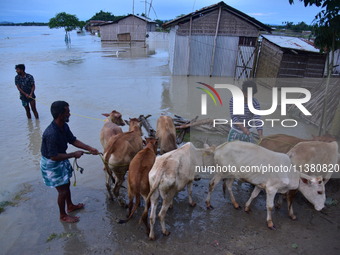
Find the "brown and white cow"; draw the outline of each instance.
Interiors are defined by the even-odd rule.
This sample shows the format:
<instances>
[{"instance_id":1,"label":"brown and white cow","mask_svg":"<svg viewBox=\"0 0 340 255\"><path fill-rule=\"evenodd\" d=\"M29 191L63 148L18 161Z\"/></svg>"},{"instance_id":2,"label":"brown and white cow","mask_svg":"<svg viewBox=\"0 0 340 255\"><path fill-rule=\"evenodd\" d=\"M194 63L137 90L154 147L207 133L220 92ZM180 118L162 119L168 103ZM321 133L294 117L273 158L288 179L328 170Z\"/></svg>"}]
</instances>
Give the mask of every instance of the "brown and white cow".
<instances>
[{"instance_id":1,"label":"brown and white cow","mask_svg":"<svg viewBox=\"0 0 340 255\"><path fill-rule=\"evenodd\" d=\"M221 172L216 172L209 185L209 191L206 200L207 208L212 208L210 202L210 196L216 185L220 180L226 178L228 191L229 191L231 200L235 208L239 208L232 191L232 187L234 179L239 179L254 184L255 188L246 204L245 210L249 212L250 204L263 188L266 192L267 222L267 226L273 230L274 226L271 215L274 205L274 198L277 193L285 193L289 191L298 189L314 206L316 210L320 210L324 207L325 199L324 184L321 177L312 177L296 171L292 167L291 160L287 154L274 152L257 145L250 143L235 141L236 142L225 143L217 147L215 151L215 161L218 166L231 166L232 171ZM265 166L269 169L277 169L280 171L272 171L263 172ZM291 207L289 208L290 216L294 219Z\"/></svg>"},{"instance_id":2,"label":"brown and white cow","mask_svg":"<svg viewBox=\"0 0 340 255\"><path fill-rule=\"evenodd\" d=\"M176 130L172 118L168 116L160 116L157 121L156 136L157 137L161 155L165 153L176 149L177 148L176 141Z\"/></svg>"},{"instance_id":3,"label":"brown and white cow","mask_svg":"<svg viewBox=\"0 0 340 255\"><path fill-rule=\"evenodd\" d=\"M143 147L143 141L141 135L142 135L140 121L135 118L130 119L129 132L125 132L114 136L109 140L106 147L104 151L104 159L105 169L110 177L106 184L110 196L113 200L112 191L112 183L115 183L113 190L113 194L118 198L119 194L119 190L124 180L124 178L129 166L129 164L132 159ZM122 201L120 198L119 201L122 205Z\"/></svg>"},{"instance_id":4,"label":"brown and white cow","mask_svg":"<svg viewBox=\"0 0 340 255\"><path fill-rule=\"evenodd\" d=\"M144 197L145 204L145 208L142 216L140 221L143 221L147 228L147 233L149 233L149 227L147 221L148 212L146 204L147 198L150 191L149 178L149 173L154 163L156 158L157 148L157 138L146 138L147 144L145 148L138 152L135 156L131 161L129 166L128 179L129 214L127 219L118 221L121 223L125 223L129 221L138 207L140 203L140 196ZM133 200L135 197L135 204L133 204Z\"/></svg>"},{"instance_id":5,"label":"brown and white cow","mask_svg":"<svg viewBox=\"0 0 340 255\"><path fill-rule=\"evenodd\" d=\"M268 136L262 138L259 144L261 146L268 149L276 152L287 153L291 149L297 144L301 142L312 141L332 142L336 140L335 137L331 136L332 135L327 134L323 136L313 136L313 139L311 140L302 139L297 137L292 136L283 134L277 134Z\"/></svg>"},{"instance_id":6,"label":"brown and white cow","mask_svg":"<svg viewBox=\"0 0 340 255\"><path fill-rule=\"evenodd\" d=\"M120 133L123 133L122 129L118 126L124 126L125 124L120 113L114 110L111 113L107 114L106 113L102 114L103 116L107 117L103 126L100 133L100 141L103 147L104 150L105 148L107 143L111 137Z\"/></svg>"},{"instance_id":7,"label":"brown and white cow","mask_svg":"<svg viewBox=\"0 0 340 255\"><path fill-rule=\"evenodd\" d=\"M156 216L156 211L159 195L161 196L163 200L161 209L158 215L159 216L163 234L168 235L171 233L166 230L165 223L165 217L168 209L172 203L174 196L186 186L188 191L189 203L192 207L197 204L192 200L192 182L200 174L194 171L196 166L214 165L213 152L213 148L199 149L189 142L177 149L164 154L156 158L156 160L149 174L150 192L146 201L151 201L150 224L149 240L155 240L154 227Z\"/></svg>"}]
</instances>

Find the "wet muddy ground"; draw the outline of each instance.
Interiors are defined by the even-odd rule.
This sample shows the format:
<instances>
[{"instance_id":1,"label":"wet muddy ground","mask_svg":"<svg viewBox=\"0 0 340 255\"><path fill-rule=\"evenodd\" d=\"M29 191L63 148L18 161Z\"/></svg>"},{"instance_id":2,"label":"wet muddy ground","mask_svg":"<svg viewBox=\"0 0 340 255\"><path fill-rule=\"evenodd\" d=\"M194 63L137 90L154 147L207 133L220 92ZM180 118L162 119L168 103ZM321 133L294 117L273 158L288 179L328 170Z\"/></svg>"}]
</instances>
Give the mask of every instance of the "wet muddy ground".
<instances>
[{"instance_id":1,"label":"wet muddy ground","mask_svg":"<svg viewBox=\"0 0 340 255\"><path fill-rule=\"evenodd\" d=\"M115 220L124 218L127 211L108 198L104 187L96 189L90 189L80 186L72 187L73 198L74 202L83 202L87 205L84 209L73 214L80 216L80 222L73 224L67 224L59 222L56 200L56 191L45 187L39 183L27 184L16 206L9 206L1 215L1 229L7 233L1 241L5 246L2 254L178 254L339 254L340 213L339 206L335 201L340 201L339 179L330 181L327 185L327 196L333 200L319 213L300 195L295 202L294 207L298 219L294 222L288 218L285 203L281 209L273 211L273 218L277 231L269 230L266 226L265 196L263 191L254 202L251 213L247 214L242 210L234 210L229 198L223 199L222 184L218 185L212 197L213 210L206 210L204 201L208 190L208 180L195 181L193 189L193 197L197 204L196 208L191 208L188 204L186 191L182 191L175 197L173 209L168 210L166 219L167 227L171 233L168 237L162 235L158 219L155 225L156 235L156 241L149 241L144 226L137 224L143 208L139 208L133 219L125 224L118 224ZM234 188L236 197L241 205L245 203L252 189L251 185L244 183L235 183Z\"/></svg>"}]
</instances>

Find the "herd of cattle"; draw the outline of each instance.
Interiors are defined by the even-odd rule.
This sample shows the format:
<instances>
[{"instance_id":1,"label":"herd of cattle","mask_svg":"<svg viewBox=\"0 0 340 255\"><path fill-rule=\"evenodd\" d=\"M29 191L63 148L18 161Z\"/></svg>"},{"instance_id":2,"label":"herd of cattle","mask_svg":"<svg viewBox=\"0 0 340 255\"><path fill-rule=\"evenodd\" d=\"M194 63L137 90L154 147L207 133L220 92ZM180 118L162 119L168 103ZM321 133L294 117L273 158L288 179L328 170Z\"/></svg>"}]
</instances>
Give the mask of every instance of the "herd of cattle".
<instances>
[{"instance_id":1,"label":"herd of cattle","mask_svg":"<svg viewBox=\"0 0 340 255\"><path fill-rule=\"evenodd\" d=\"M311 140L305 140L295 137L281 134L264 137L258 145L237 141L222 144L216 147L197 148L189 142L178 148L176 144L176 131L171 117L167 116L158 117L156 138L147 138L145 143L142 138L141 123L137 118L129 119L129 132L123 132L119 126L125 125L121 114L115 110L108 114L103 114L107 118L101 131L100 140L104 150L104 168L106 175L106 187L111 198L116 198L122 206L125 201L118 195L128 169L128 182L129 214L126 220L120 220L120 224L126 222L131 218L138 207L142 196L145 201L145 208L140 221L145 223L150 240L155 240L154 227L159 196L162 196L162 206L159 215L163 235L169 235L165 225L165 216L168 208L172 206L173 199L176 194L187 186L189 205L195 206L192 196L192 184L195 179L200 177L200 173L195 171L195 166L232 165L238 169L242 166L261 166L266 165L287 167L316 165L335 166L339 164L340 156L338 152L338 145L334 138L329 136L315 137ZM245 211L249 212L251 202L263 189L266 193L267 223L268 228L274 229L274 225L271 215L274 205L274 198L277 193L286 194L289 216L295 220L292 204L295 193L299 190L309 202L313 204L316 210L321 210L324 206L326 198L325 191L325 185L332 175L329 171L312 172L300 167L298 171L260 173L256 172L215 172L209 184L209 190L206 200L207 210L212 208L210 201L211 194L219 181L223 180L223 190L228 189L233 207L240 208L231 190L235 178L253 184L255 188L245 206ZM151 208L149 223L147 219L149 208ZM156 157L158 146L161 155Z\"/></svg>"}]
</instances>

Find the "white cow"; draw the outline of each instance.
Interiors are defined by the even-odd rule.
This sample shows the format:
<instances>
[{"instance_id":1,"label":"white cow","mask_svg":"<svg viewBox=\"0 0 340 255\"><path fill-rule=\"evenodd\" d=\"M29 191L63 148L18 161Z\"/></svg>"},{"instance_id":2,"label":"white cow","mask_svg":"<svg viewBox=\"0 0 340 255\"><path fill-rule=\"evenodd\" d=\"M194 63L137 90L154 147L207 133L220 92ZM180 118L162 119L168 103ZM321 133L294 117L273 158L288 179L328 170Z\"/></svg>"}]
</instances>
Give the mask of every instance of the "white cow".
<instances>
[{"instance_id":1,"label":"white cow","mask_svg":"<svg viewBox=\"0 0 340 255\"><path fill-rule=\"evenodd\" d=\"M232 192L232 185L235 178L246 181L255 185L255 188L245 206L245 210L248 211L252 201L259 193L263 188L266 192L267 224L270 229L274 229L274 225L272 220L271 213L274 206L274 198L276 193L285 193L289 191L298 189L314 206L316 210L320 210L324 207L325 199L324 184L321 177L313 177L294 171L289 156L285 154L274 152L254 144L236 141L235 142L225 143L217 147L215 151L215 163L220 166L230 166L235 168L236 172L216 172L209 185L209 190L206 202L207 208L211 208L210 199L211 193L214 189L215 185L223 178L227 178L227 187L230 194L231 200L235 208L239 207ZM260 169L264 170L265 165L268 170L270 166L282 171L277 172L273 171L265 173L249 171L251 170ZM296 217L292 214L289 214L292 218ZM288 212L293 213L290 207ZM288 170L286 173L282 170Z\"/></svg>"},{"instance_id":2,"label":"white cow","mask_svg":"<svg viewBox=\"0 0 340 255\"><path fill-rule=\"evenodd\" d=\"M333 174L335 165L338 164L338 145L336 141L330 142L310 141L305 142L301 142L294 146L287 154L290 158L293 164L296 165L296 168L311 176L319 175L323 176L325 185L327 183Z\"/></svg>"},{"instance_id":3,"label":"white cow","mask_svg":"<svg viewBox=\"0 0 340 255\"><path fill-rule=\"evenodd\" d=\"M157 157L155 162L149 174L150 192L147 199L147 205L151 201L150 227L149 240L155 240L154 227L156 216L156 209L159 196L160 194L163 200L162 207L158 215L159 216L163 234L168 235L171 233L166 230L165 223L165 216L168 209L172 203L173 197L187 185L187 187L189 198L189 204L194 207L196 204L192 199L192 183L199 174L195 172L195 166L214 165L214 159L213 148L199 149L189 142L182 146L182 147Z\"/></svg>"}]
</instances>

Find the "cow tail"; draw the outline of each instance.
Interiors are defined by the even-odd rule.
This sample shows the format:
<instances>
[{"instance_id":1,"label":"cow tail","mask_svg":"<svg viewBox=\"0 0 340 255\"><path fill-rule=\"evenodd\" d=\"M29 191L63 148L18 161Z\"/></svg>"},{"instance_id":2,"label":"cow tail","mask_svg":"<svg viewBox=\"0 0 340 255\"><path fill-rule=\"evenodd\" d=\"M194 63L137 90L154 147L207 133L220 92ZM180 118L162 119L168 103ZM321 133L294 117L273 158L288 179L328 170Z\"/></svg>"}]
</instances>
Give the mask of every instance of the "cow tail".
<instances>
[{"instance_id":1,"label":"cow tail","mask_svg":"<svg viewBox=\"0 0 340 255\"><path fill-rule=\"evenodd\" d=\"M148 206L150 201L150 198L155 191L158 187L160 183L160 181L164 173L163 171L161 174L157 175L155 182L147 197L146 202L146 206Z\"/></svg>"}]
</instances>

